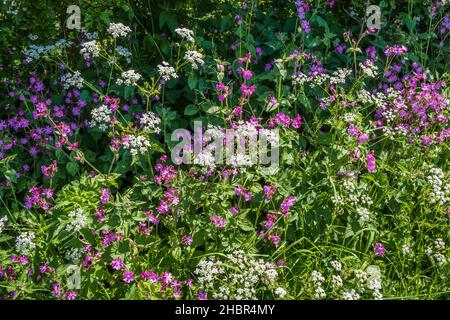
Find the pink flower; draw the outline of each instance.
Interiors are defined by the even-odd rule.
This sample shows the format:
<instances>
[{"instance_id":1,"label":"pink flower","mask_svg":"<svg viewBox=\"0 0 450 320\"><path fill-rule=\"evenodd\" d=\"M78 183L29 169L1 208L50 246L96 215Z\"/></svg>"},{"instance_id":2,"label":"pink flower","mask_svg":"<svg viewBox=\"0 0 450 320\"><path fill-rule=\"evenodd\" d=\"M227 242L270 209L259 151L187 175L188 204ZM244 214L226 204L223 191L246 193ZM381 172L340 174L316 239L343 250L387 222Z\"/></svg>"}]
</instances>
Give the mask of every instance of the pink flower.
<instances>
[{"instance_id":1,"label":"pink flower","mask_svg":"<svg viewBox=\"0 0 450 320\"><path fill-rule=\"evenodd\" d=\"M135 277L133 272L131 271L124 271L123 276L123 281L127 283L130 283L135 281Z\"/></svg>"},{"instance_id":2,"label":"pink flower","mask_svg":"<svg viewBox=\"0 0 450 320\"><path fill-rule=\"evenodd\" d=\"M422 138L421 136L421 139L424 144L428 144L432 142L432 138L431 138L427 136L423 136Z\"/></svg>"},{"instance_id":3,"label":"pink flower","mask_svg":"<svg viewBox=\"0 0 450 320\"><path fill-rule=\"evenodd\" d=\"M263 190L265 194L265 198L266 200L270 200L275 193L277 189L276 186L272 185L265 185L263 188Z\"/></svg>"},{"instance_id":4,"label":"pink flower","mask_svg":"<svg viewBox=\"0 0 450 320\"><path fill-rule=\"evenodd\" d=\"M373 152L372 152L368 154L367 154L366 158L367 164L368 172L373 173L375 170L375 164L376 160L373 154Z\"/></svg>"},{"instance_id":5,"label":"pink flower","mask_svg":"<svg viewBox=\"0 0 450 320\"><path fill-rule=\"evenodd\" d=\"M200 291L198 292L197 293L197 299L200 300L208 300L208 296L206 292Z\"/></svg>"},{"instance_id":6,"label":"pink flower","mask_svg":"<svg viewBox=\"0 0 450 320\"><path fill-rule=\"evenodd\" d=\"M374 246L374 253L378 256L384 256L386 251L384 245L381 243L376 243Z\"/></svg>"},{"instance_id":7,"label":"pink flower","mask_svg":"<svg viewBox=\"0 0 450 320\"><path fill-rule=\"evenodd\" d=\"M154 216L152 213L148 212L146 214L150 223L152 223L154 225L158 225L160 221L158 217Z\"/></svg>"},{"instance_id":8,"label":"pink flower","mask_svg":"<svg viewBox=\"0 0 450 320\"><path fill-rule=\"evenodd\" d=\"M182 237L181 242L183 245L190 246L192 244L193 240L193 238L191 236L187 235Z\"/></svg>"},{"instance_id":9,"label":"pink flower","mask_svg":"<svg viewBox=\"0 0 450 320\"><path fill-rule=\"evenodd\" d=\"M350 136L354 136L358 134L359 133L359 129L358 127L354 125L350 125L348 129L348 133Z\"/></svg>"},{"instance_id":10,"label":"pink flower","mask_svg":"<svg viewBox=\"0 0 450 320\"><path fill-rule=\"evenodd\" d=\"M211 220L211 222L215 224L215 226L219 228L223 228L225 226L226 222L226 220L216 215L215 215L213 216L212 216L210 220Z\"/></svg>"},{"instance_id":11,"label":"pink flower","mask_svg":"<svg viewBox=\"0 0 450 320\"><path fill-rule=\"evenodd\" d=\"M110 200L110 193L108 189L107 188L103 188L101 191L101 197L100 202L101 204L105 204L109 202Z\"/></svg>"},{"instance_id":12,"label":"pink flower","mask_svg":"<svg viewBox=\"0 0 450 320\"><path fill-rule=\"evenodd\" d=\"M242 75L244 80L250 80L252 77L252 72L250 70L246 70L242 68L241 69Z\"/></svg>"},{"instance_id":13,"label":"pink flower","mask_svg":"<svg viewBox=\"0 0 450 320\"><path fill-rule=\"evenodd\" d=\"M112 260L111 265L114 270L121 270L124 266L124 265L123 261L119 258L116 258Z\"/></svg>"},{"instance_id":14,"label":"pink flower","mask_svg":"<svg viewBox=\"0 0 450 320\"><path fill-rule=\"evenodd\" d=\"M293 204L295 203L296 199L294 196L290 196L284 200L280 206L281 208L282 213L285 215L287 215L288 211Z\"/></svg>"},{"instance_id":15,"label":"pink flower","mask_svg":"<svg viewBox=\"0 0 450 320\"><path fill-rule=\"evenodd\" d=\"M77 295L75 291L68 291L67 294L67 300L75 300Z\"/></svg>"},{"instance_id":16,"label":"pink flower","mask_svg":"<svg viewBox=\"0 0 450 320\"><path fill-rule=\"evenodd\" d=\"M301 125L302 119L300 115L297 115L294 119L291 124L293 128L298 129L302 126Z\"/></svg>"},{"instance_id":17,"label":"pink flower","mask_svg":"<svg viewBox=\"0 0 450 320\"><path fill-rule=\"evenodd\" d=\"M339 54L343 54L346 48L346 45L344 44L338 44L340 45L336 46L336 50Z\"/></svg>"},{"instance_id":18,"label":"pink flower","mask_svg":"<svg viewBox=\"0 0 450 320\"><path fill-rule=\"evenodd\" d=\"M242 83L240 88L241 92L244 96L250 96L255 93L255 86L253 85L249 86L244 83Z\"/></svg>"},{"instance_id":19,"label":"pink flower","mask_svg":"<svg viewBox=\"0 0 450 320\"><path fill-rule=\"evenodd\" d=\"M367 142L369 138L367 134L363 133L361 133L358 138L358 142L361 143Z\"/></svg>"},{"instance_id":20,"label":"pink flower","mask_svg":"<svg viewBox=\"0 0 450 320\"><path fill-rule=\"evenodd\" d=\"M272 106L273 106L278 103L277 99L276 98L272 96L272 98L271 96L268 100L268 103Z\"/></svg>"}]
</instances>

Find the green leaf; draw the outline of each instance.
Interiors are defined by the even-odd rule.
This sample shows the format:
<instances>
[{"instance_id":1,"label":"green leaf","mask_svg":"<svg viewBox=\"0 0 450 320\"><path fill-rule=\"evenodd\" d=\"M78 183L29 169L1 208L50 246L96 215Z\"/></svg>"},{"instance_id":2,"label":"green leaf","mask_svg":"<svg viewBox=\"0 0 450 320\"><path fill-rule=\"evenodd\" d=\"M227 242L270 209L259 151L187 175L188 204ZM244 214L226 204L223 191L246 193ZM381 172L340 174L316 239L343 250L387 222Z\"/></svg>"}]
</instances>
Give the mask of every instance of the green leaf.
<instances>
[{"instance_id":1,"label":"green leaf","mask_svg":"<svg viewBox=\"0 0 450 320\"><path fill-rule=\"evenodd\" d=\"M188 115L190 116L194 115L198 113L198 107L196 105L192 104L186 107L184 111L184 115Z\"/></svg>"},{"instance_id":2,"label":"green leaf","mask_svg":"<svg viewBox=\"0 0 450 320\"><path fill-rule=\"evenodd\" d=\"M197 78L190 76L189 76L188 80L188 84L190 89L194 89L197 85L198 81Z\"/></svg>"},{"instance_id":3,"label":"green leaf","mask_svg":"<svg viewBox=\"0 0 450 320\"><path fill-rule=\"evenodd\" d=\"M66 169L68 174L72 176L73 176L77 174L79 169L79 164L76 162L71 161L66 164Z\"/></svg>"},{"instance_id":4,"label":"green leaf","mask_svg":"<svg viewBox=\"0 0 450 320\"><path fill-rule=\"evenodd\" d=\"M7 179L14 183L18 182L17 181L16 176L16 171L13 169L8 169L4 174L4 175L6 178Z\"/></svg>"}]
</instances>

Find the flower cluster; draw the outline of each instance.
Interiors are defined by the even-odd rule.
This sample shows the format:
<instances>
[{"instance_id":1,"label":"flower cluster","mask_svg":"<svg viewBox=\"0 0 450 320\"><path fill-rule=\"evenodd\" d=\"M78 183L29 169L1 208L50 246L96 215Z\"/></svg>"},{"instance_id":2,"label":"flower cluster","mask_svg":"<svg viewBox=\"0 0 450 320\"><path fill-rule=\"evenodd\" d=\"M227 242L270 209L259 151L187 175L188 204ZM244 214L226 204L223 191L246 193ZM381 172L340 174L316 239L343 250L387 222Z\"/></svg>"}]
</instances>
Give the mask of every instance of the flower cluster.
<instances>
[{"instance_id":1,"label":"flower cluster","mask_svg":"<svg viewBox=\"0 0 450 320\"><path fill-rule=\"evenodd\" d=\"M144 136L142 135L127 135L121 138L122 142L124 148L131 151L129 152L134 156L141 154L144 155L150 149L151 145L150 141Z\"/></svg>"},{"instance_id":2,"label":"flower cluster","mask_svg":"<svg viewBox=\"0 0 450 320\"><path fill-rule=\"evenodd\" d=\"M236 250L231 253L226 255L227 261L223 262L212 257L208 259L201 260L198 264L194 272L197 277L197 281L199 285L199 292L202 297L210 296L214 299L229 299L242 300L257 299L256 292L262 287L269 290L273 290L276 296L281 297L286 295L286 290L276 285L278 278L278 273L274 264L266 262L262 259L256 260L248 257L243 250Z\"/></svg>"},{"instance_id":3,"label":"flower cluster","mask_svg":"<svg viewBox=\"0 0 450 320\"><path fill-rule=\"evenodd\" d=\"M161 120L155 113L151 112L146 112L141 115L139 119L140 124L144 132L151 133L151 132L160 133L161 129L159 127L160 122L161 124Z\"/></svg>"},{"instance_id":4,"label":"flower cluster","mask_svg":"<svg viewBox=\"0 0 450 320\"><path fill-rule=\"evenodd\" d=\"M113 111L106 105L104 104L97 108L94 108L91 112L91 117L90 126L93 127L98 127L101 131L105 131L109 129L114 123L115 122L115 118L113 115Z\"/></svg>"},{"instance_id":5,"label":"flower cluster","mask_svg":"<svg viewBox=\"0 0 450 320\"><path fill-rule=\"evenodd\" d=\"M69 223L66 226L66 230L69 232L77 232L86 227L88 223L88 221L85 213L83 209L81 208L76 209L76 210L69 212L68 216L70 219Z\"/></svg>"},{"instance_id":6,"label":"flower cluster","mask_svg":"<svg viewBox=\"0 0 450 320\"><path fill-rule=\"evenodd\" d=\"M198 67L203 65L204 63L204 55L196 51L186 51L184 57L191 65L193 69L198 69Z\"/></svg>"},{"instance_id":7,"label":"flower cluster","mask_svg":"<svg viewBox=\"0 0 450 320\"><path fill-rule=\"evenodd\" d=\"M96 57L99 57L100 53L100 48L96 40L90 40L92 41L88 41L81 44L82 50L81 48L80 52L83 56L85 60L89 60Z\"/></svg>"},{"instance_id":8,"label":"flower cluster","mask_svg":"<svg viewBox=\"0 0 450 320\"><path fill-rule=\"evenodd\" d=\"M42 188L37 186L33 186L28 190L30 194L25 196L25 207L29 210L35 206L41 208L45 211L49 211L50 209L50 203L47 201L53 198L53 193L52 189L48 188Z\"/></svg>"},{"instance_id":9,"label":"flower cluster","mask_svg":"<svg viewBox=\"0 0 450 320\"><path fill-rule=\"evenodd\" d=\"M168 81L173 78L178 78L178 76L174 68L168 63L164 61L163 60L162 64L157 66L158 72L163 80L166 81Z\"/></svg>"},{"instance_id":10,"label":"flower cluster","mask_svg":"<svg viewBox=\"0 0 450 320\"><path fill-rule=\"evenodd\" d=\"M446 264L448 260L447 259L445 254L446 250L446 246L444 241L440 238L439 238L435 240L433 245L432 246L428 246L425 251L425 254L431 258L433 258L436 263L441 266Z\"/></svg>"},{"instance_id":11,"label":"flower cluster","mask_svg":"<svg viewBox=\"0 0 450 320\"><path fill-rule=\"evenodd\" d=\"M5 216L4 216L0 218L0 234L2 233L5 227L5 225L8 220L9 219Z\"/></svg>"},{"instance_id":12,"label":"flower cluster","mask_svg":"<svg viewBox=\"0 0 450 320\"><path fill-rule=\"evenodd\" d=\"M195 42L194 35L193 31L189 29L185 28L176 28L174 32L182 38L185 39L190 42L193 43Z\"/></svg>"},{"instance_id":13,"label":"flower cluster","mask_svg":"<svg viewBox=\"0 0 450 320\"><path fill-rule=\"evenodd\" d=\"M68 73L64 74L61 78L61 81L63 84L64 89L68 90L69 88L74 87L80 89L83 87L83 83L84 79L81 77L81 73L78 71L73 72L75 73Z\"/></svg>"},{"instance_id":14,"label":"flower cluster","mask_svg":"<svg viewBox=\"0 0 450 320\"><path fill-rule=\"evenodd\" d=\"M116 84L119 85L125 84L126 86L135 85L136 83L142 76L138 73L133 70L127 70L129 71L122 72L121 77L116 80Z\"/></svg>"},{"instance_id":15,"label":"flower cluster","mask_svg":"<svg viewBox=\"0 0 450 320\"><path fill-rule=\"evenodd\" d=\"M131 32L131 29L127 26L126 26L121 23L110 23L108 28L107 30L110 35L114 38L118 38L125 37Z\"/></svg>"},{"instance_id":16,"label":"flower cluster","mask_svg":"<svg viewBox=\"0 0 450 320\"><path fill-rule=\"evenodd\" d=\"M450 183L446 183L442 180L444 180L444 174L441 168L431 168L427 177L428 182L431 186L430 201L432 204L436 203L440 205L440 206L444 206L450 204Z\"/></svg>"},{"instance_id":17,"label":"flower cluster","mask_svg":"<svg viewBox=\"0 0 450 320\"><path fill-rule=\"evenodd\" d=\"M35 233L31 231L27 231L20 234L16 239L15 245L16 249L20 254L24 255L28 255L32 253L35 249L36 248L35 239Z\"/></svg>"}]
</instances>

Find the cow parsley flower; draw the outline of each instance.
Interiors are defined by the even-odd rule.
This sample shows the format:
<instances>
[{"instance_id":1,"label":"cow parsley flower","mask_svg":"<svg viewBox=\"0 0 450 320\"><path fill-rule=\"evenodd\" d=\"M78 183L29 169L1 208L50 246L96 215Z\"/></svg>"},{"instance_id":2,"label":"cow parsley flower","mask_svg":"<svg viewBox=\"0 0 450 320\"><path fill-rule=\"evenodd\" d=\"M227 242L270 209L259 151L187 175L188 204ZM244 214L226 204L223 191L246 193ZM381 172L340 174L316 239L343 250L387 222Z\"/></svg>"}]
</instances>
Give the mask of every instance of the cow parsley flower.
<instances>
[{"instance_id":1,"label":"cow parsley flower","mask_svg":"<svg viewBox=\"0 0 450 320\"><path fill-rule=\"evenodd\" d=\"M243 250L236 250L231 253L226 255L227 261L223 262L212 257L200 261L194 273L197 277L200 292L210 293L214 299L234 299L239 300L243 299L247 300L252 299L256 299L256 291L260 286L264 286L268 289L275 288L274 292L278 297L282 298L287 294L286 290L276 285L278 274L275 268L274 264L266 262L262 259L257 260L246 256Z\"/></svg>"},{"instance_id":2,"label":"cow parsley flower","mask_svg":"<svg viewBox=\"0 0 450 320\"><path fill-rule=\"evenodd\" d=\"M121 23L110 23L110 24L107 30L109 34L111 34L113 38L115 38L126 37L131 30L128 26L126 26Z\"/></svg>"},{"instance_id":3,"label":"cow parsley flower","mask_svg":"<svg viewBox=\"0 0 450 320\"><path fill-rule=\"evenodd\" d=\"M81 77L81 73L78 71L73 72L75 73L68 73L64 74L61 78L61 81L63 84L64 89L67 90L72 87L76 87L76 88L80 89L83 87L83 83L84 79Z\"/></svg>"},{"instance_id":4,"label":"cow parsley flower","mask_svg":"<svg viewBox=\"0 0 450 320\"><path fill-rule=\"evenodd\" d=\"M6 216L5 216L1 218L0 219L0 235L3 232L5 225L8 220Z\"/></svg>"},{"instance_id":5,"label":"cow parsley flower","mask_svg":"<svg viewBox=\"0 0 450 320\"><path fill-rule=\"evenodd\" d=\"M344 291L342 295L342 299L345 300L358 300L360 299L360 295L353 289L349 290L351 291Z\"/></svg>"},{"instance_id":6,"label":"cow parsley flower","mask_svg":"<svg viewBox=\"0 0 450 320\"><path fill-rule=\"evenodd\" d=\"M325 280L321 273L315 270L313 270L311 274L311 278L315 285L320 286Z\"/></svg>"},{"instance_id":7,"label":"cow parsley flower","mask_svg":"<svg viewBox=\"0 0 450 320\"><path fill-rule=\"evenodd\" d=\"M194 35L193 31L189 29L185 28L177 28L176 30L175 28L175 33L181 37L181 38L185 39L190 42L193 43L195 42Z\"/></svg>"},{"instance_id":8,"label":"cow parsley flower","mask_svg":"<svg viewBox=\"0 0 450 320\"><path fill-rule=\"evenodd\" d=\"M65 254L65 259L69 261L74 264L79 264L81 260L84 250L81 248L69 248Z\"/></svg>"},{"instance_id":9,"label":"cow parsley flower","mask_svg":"<svg viewBox=\"0 0 450 320\"><path fill-rule=\"evenodd\" d=\"M130 51L126 48L121 46L117 46L116 48L116 52L121 56L122 56L126 59L127 63L131 63L131 59L132 55Z\"/></svg>"},{"instance_id":10,"label":"cow parsley flower","mask_svg":"<svg viewBox=\"0 0 450 320\"><path fill-rule=\"evenodd\" d=\"M409 255L410 253L410 248L407 244L403 244L402 247L401 251L402 250L403 255Z\"/></svg>"},{"instance_id":11,"label":"cow parsley flower","mask_svg":"<svg viewBox=\"0 0 450 320\"><path fill-rule=\"evenodd\" d=\"M158 72L163 80L166 81L170 80L172 78L178 78L178 76L176 73L175 69L171 66L167 62L163 61L162 64L157 66Z\"/></svg>"},{"instance_id":12,"label":"cow parsley flower","mask_svg":"<svg viewBox=\"0 0 450 320\"><path fill-rule=\"evenodd\" d=\"M343 281L341 277L337 275L333 275L332 278L332 285L334 289L337 289L343 286Z\"/></svg>"},{"instance_id":13,"label":"cow parsley flower","mask_svg":"<svg viewBox=\"0 0 450 320\"><path fill-rule=\"evenodd\" d=\"M65 40L67 39L61 39L56 42L56 43L48 45L43 46L35 45L30 45L24 54L25 56L25 61L28 63L33 62L31 61L37 60L46 56L52 53L61 53L63 49L70 47L73 43L70 41Z\"/></svg>"},{"instance_id":14,"label":"cow parsley flower","mask_svg":"<svg viewBox=\"0 0 450 320\"><path fill-rule=\"evenodd\" d=\"M330 263L330 264L335 270L339 272L340 271L342 270L342 265L339 261L335 260L332 260Z\"/></svg>"},{"instance_id":15,"label":"cow parsley flower","mask_svg":"<svg viewBox=\"0 0 450 320\"><path fill-rule=\"evenodd\" d=\"M363 63L359 63L359 67L360 67L363 73L369 77L375 77L378 70L378 68L374 63L372 60L367 60Z\"/></svg>"},{"instance_id":16,"label":"cow parsley flower","mask_svg":"<svg viewBox=\"0 0 450 320\"><path fill-rule=\"evenodd\" d=\"M198 69L199 64L200 66L204 64L204 55L196 51L186 51L184 57L191 65L193 69Z\"/></svg>"},{"instance_id":17,"label":"cow parsley flower","mask_svg":"<svg viewBox=\"0 0 450 320\"><path fill-rule=\"evenodd\" d=\"M23 255L29 255L36 248L36 244L34 243L35 237L35 233L31 231L27 231L20 234L16 239L15 245L18 252Z\"/></svg>"},{"instance_id":18,"label":"cow parsley flower","mask_svg":"<svg viewBox=\"0 0 450 320\"><path fill-rule=\"evenodd\" d=\"M100 48L96 40L91 40L93 41L90 41L82 43L82 48L80 51L80 52L83 56L85 60L89 60L87 59L98 57L100 54Z\"/></svg>"},{"instance_id":19,"label":"cow parsley flower","mask_svg":"<svg viewBox=\"0 0 450 320\"><path fill-rule=\"evenodd\" d=\"M119 85L125 84L126 86L135 85L137 81L141 78L141 75L133 70L127 70L129 71L122 72L121 77L116 80L116 84Z\"/></svg>"},{"instance_id":20,"label":"cow parsley flower","mask_svg":"<svg viewBox=\"0 0 450 320\"><path fill-rule=\"evenodd\" d=\"M286 295L287 293L285 289L280 287L279 286L276 290L275 288L275 294L281 299L283 299Z\"/></svg>"},{"instance_id":21,"label":"cow parsley flower","mask_svg":"<svg viewBox=\"0 0 450 320\"><path fill-rule=\"evenodd\" d=\"M159 127L160 122L161 124L161 120L155 113L151 112L147 112L142 114L140 120L139 120L141 125L144 132L148 132L149 133L151 132L160 133L161 129Z\"/></svg>"},{"instance_id":22,"label":"cow parsley flower","mask_svg":"<svg viewBox=\"0 0 450 320\"><path fill-rule=\"evenodd\" d=\"M97 127L102 131L106 131L110 126L111 128L113 118L112 115L112 110L105 105L103 105L91 111L91 117L90 126L93 127Z\"/></svg>"},{"instance_id":23,"label":"cow parsley flower","mask_svg":"<svg viewBox=\"0 0 450 320\"><path fill-rule=\"evenodd\" d=\"M127 135L123 140L123 144L124 148L130 150L130 153L134 156L138 155L139 154L145 154L151 146L151 144L145 136L140 135L134 136L136 135Z\"/></svg>"},{"instance_id":24,"label":"cow parsley flower","mask_svg":"<svg viewBox=\"0 0 450 320\"><path fill-rule=\"evenodd\" d=\"M317 299L322 299L326 298L326 294L323 288L321 287L317 287L315 290L314 294L314 298Z\"/></svg>"},{"instance_id":25,"label":"cow parsley flower","mask_svg":"<svg viewBox=\"0 0 450 320\"><path fill-rule=\"evenodd\" d=\"M70 212L68 215L71 220L66 226L66 230L70 232L76 232L87 226L88 222L87 218L83 209L79 208Z\"/></svg>"}]
</instances>

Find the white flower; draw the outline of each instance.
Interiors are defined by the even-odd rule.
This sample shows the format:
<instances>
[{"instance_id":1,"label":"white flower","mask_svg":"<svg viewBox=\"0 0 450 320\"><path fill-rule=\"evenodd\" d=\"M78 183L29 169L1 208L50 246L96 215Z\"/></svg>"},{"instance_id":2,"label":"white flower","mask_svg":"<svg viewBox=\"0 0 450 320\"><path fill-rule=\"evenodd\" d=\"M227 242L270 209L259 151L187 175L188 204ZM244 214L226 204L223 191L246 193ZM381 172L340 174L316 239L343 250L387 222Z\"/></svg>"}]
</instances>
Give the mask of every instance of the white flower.
<instances>
[{"instance_id":1,"label":"white flower","mask_svg":"<svg viewBox=\"0 0 450 320\"><path fill-rule=\"evenodd\" d=\"M178 78L178 76L176 73L175 69L166 62L165 61L161 63L163 64L157 66L158 72L165 82L171 79L172 78Z\"/></svg>"},{"instance_id":2,"label":"white flower","mask_svg":"<svg viewBox=\"0 0 450 320\"><path fill-rule=\"evenodd\" d=\"M103 105L91 111L91 119L90 126L93 127L97 127L102 131L106 131L112 124L112 110L109 109L107 105Z\"/></svg>"},{"instance_id":3,"label":"white flower","mask_svg":"<svg viewBox=\"0 0 450 320\"><path fill-rule=\"evenodd\" d=\"M441 253L435 253L434 256L435 259L437 264L441 266L447 263L446 257Z\"/></svg>"},{"instance_id":4,"label":"white flower","mask_svg":"<svg viewBox=\"0 0 450 320\"><path fill-rule=\"evenodd\" d=\"M263 259L255 260L245 255L244 251L236 249L233 253L225 255L228 259L225 263L212 257L199 262L194 272L197 277L197 281L199 285L199 289L203 291L214 291L211 295L214 299L234 299L238 300L243 299L247 300L252 299L256 299L256 291L260 285L266 286L266 289L275 288L274 292L278 297L283 298L286 294L286 290L276 285L276 281L278 274L273 264L265 262Z\"/></svg>"},{"instance_id":5,"label":"white flower","mask_svg":"<svg viewBox=\"0 0 450 320\"><path fill-rule=\"evenodd\" d=\"M98 34L97 32L93 32L91 33L87 30L85 28L81 28L81 31L85 36L88 40L93 40L98 39Z\"/></svg>"},{"instance_id":6,"label":"white flower","mask_svg":"<svg viewBox=\"0 0 450 320\"><path fill-rule=\"evenodd\" d=\"M192 66L193 69L198 69L199 64L200 66L204 64L204 55L196 51L186 51L184 57Z\"/></svg>"},{"instance_id":7,"label":"white flower","mask_svg":"<svg viewBox=\"0 0 450 320\"><path fill-rule=\"evenodd\" d=\"M359 67L362 69L363 73L369 77L375 77L378 70L378 68L375 64L374 66L374 62L370 60L367 60L363 63L359 63Z\"/></svg>"},{"instance_id":8,"label":"white flower","mask_svg":"<svg viewBox=\"0 0 450 320\"><path fill-rule=\"evenodd\" d=\"M132 55L130 51L126 48L121 46L117 46L116 48L116 52L120 55L126 58L127 63L131 63L131 57Z\"/></svg>"},{"instance_id":9,"label":"white flower","mask_svg":"<svg viewBox=\"0 0 450 320\"><path fill-rule=\"evenodd\" d=\"M78 264L80 262L82 255L84 252L84 250L82 249L73 248L69 248L67 252L65 253L65 257L66 259L74 264Z\"/></svg>"},{"instance_id":10,"label":"white flower","mask_svg":"<svg viewBox=\"0 0 450 320\"><path fill-rule=\"evenodd\" d=\"M69 88L74 87L81 89L83 86L83 77L82 79L81 74L79 71L75 71L73 74L69 73L66 74L61 77L61 81L63 84L64 89L68 90Z\"/></svg>"},{"instance_id":11,"label":"white flower","mask_svg":"<svg viewBox=\"0 0 450 320\"><path fill-rule=\"evenodd\" d=\"M70 212L68 216L73 219L67 224L66 229L67 231L71 232L75 231L76 232L87 226L88 222L86 215L83 209L81 208L80 208Z\"/></svg>"},{"instance_id":12,"label":"white flower","mask_svg":"<svg viewBox=\"0 0 450 320\"><path fill-rule=\"evenodd\" d=\"M5 216L1 218L0 219L0 235L3 232L5 225L8 220L9 219Z\"/></svg>"},{"instance_id":13,"label":"white flower","mask_svg":"<svg viewBox=\"0 0 450 320\"><path fill-rule=\"evenodd\" d=\"M128 135L124 140L123 145L125 149L129 149L131 154L134 156L140 154L145 154L151 146L150 140L149 142L146 137L141 135L136 136L132 135Z\"/></svg>"},{"instance_id":14,"label":"white flower","mask_svg":"<svg viewBox=\"0 0 450 320\"><path fill-rule=\"evenodd\" d=\"M123 77L116 80L116 84L120 85L124 84L127 86L136 84L136 83L141 77L141 75L133 70L129 70L124 72L120 75Z\"/></svg>"},{"instance_id":15,"label":"white flower","mask_svg":"<svg viewBox=\"0 0 450 320\"><path fill-rule=\"evenodd\" d=\"M410 248L407 244L403 244L402 247L402 252L405 256L406 255L410 254Z\"/></svg>"},{"instance_id":16,"label":"white flower","mask_svg":"<svg viewBox=\"0 0 450 320\"><path fill-rule=\"evenodd\" d=\"M126 26L121 23L110 23L110 24L107 30L112 36L114 38L126 37L129 32L131 32L131 29L127 26Z\"/></svg>"},{"instance_id":17,"label":"white flower","mask_svg":"<svg viewBox=\"0 0 450 320\"><path fill-rule=\"evenodd\" d=\"M338 288L342 287L343 285L343 281L341 277L337 275L333 275L332 278L332 284L333 288L337 289Z\"/></svg>"},{"instance_id":18,"label":"white flower","mask_svg":"<svg viewBox=\"0 0 450 320\"><path fill-rule=\"evenodd\" d=\"M370 220L370 212L367 208L361 207L360 207L356 209L357 213L359 216L359 217L358 221L360 225L363 225Z\"/></svg>"},{"instance_id":19,"label":"white flower","mask_svg":"<svg viewBox=\"0 0 450 320\"><path fill-rule=\"evenodd\" d=\"M356 120L357 118L358 117L354 114L350 113L345 113L343 117L345 122L350 123Z\"/></svg>"},{"instance_id":20,"label":"white flower","mask_svg":"<svg viewBox=\"0 0 450 320\"><path fill-rule=\"evenodd\" d=\"M321 299L326 298L326 294L323 288L319 287L315 289L314 299L315 298L316 299Z\"/></svg>"},{"instance_id":21,"label":"white flower","mask_svg":"<svg viewBox=\"0 0 450 320\"><path fill-rule=\"evenodd\" d=\"M279 298L283 299L286 295L287 293L285 289L280 287L279 286L276 290L275 288L275 293Z\"/></svg>"},{"instance_id":22,"label":"white flower","mask_svg":"<svg viewBox=\"0 0 450 320\"><path fill-rule=\"evenodd\" d=\"M435 248L437 251L441 251L445 249L445 245L444 241L440 238L439 238L435 240L434 244Z\"/></svg>"},{"instance_id":23,"label":"white flower","mask_svg":"<svg viewBox=\"0 0 450 320\"><path fill-rule=\"evenodd\" d=\"M333 84L344 84L349 76L352 72L350 69L346 68L338 68L337 70L333 72L331 77L330 78L330 83Z\"/></svg>"},{"instance_id":24,"label":"white flower","mask_svg":"<svg viewBox=\"0 0 450 320\"><path fill-rule=\"evenodd\" d=\"M159 125L161 121L161 120L155 113L151 112L147 112L142 114L140 119L139 120L144 132L151 132L160 133L161 129L160 131Z\"/></svg>"},{"instance_id":25,"label":"white flower","mask_svg":"<svg viewBox=\"0 0 450 320\"><path fill-rule=\"evenodd\" d=\"M342 270L342 265L339 261L335 260L334 260L330 262L330 264L335 270L339 272L340 271Z\"/></svg>"},{"instance_id":26,"label":"white flower","mask_svg":"<svg viewBox=\"0 0 450 320\"><path fill-rule=\"evenodd\" d=\"M343 294L342 299L345 300L358 300L360 299L360 295L353 289L349 290L351 291L344 291Z\"/></svg>"},{"instance_id":27,"label":"white flower","mask_svg":"<svg viewBox=\"0 0 450 320\"><path fill-rule=\"evenodd\" d=\"M188 40L188 41L193 43L195 42L194 35L193 31L189 29L185 28L178 28L176 29L175 30L176 35L177 34L184 39Z\"/></svg>"},{"instance_id":28,"label":"white flower","mask_svg":"<svg viewBox=\"0 0 450 320\"><path fill-rule=\"evenodd\" d=\"M98 45L96 40L91 40L93 41L90 41L82 43L82 48L80 51L81 55L82 53L85 60L86 60L97 57L100 55L100 48Z\"/></svg>"},{"instance_id":29,"label":"white flower","mask_svg":"<svg viewBox=\"0 0 450 320\"><path fill-rule=\"evenodd\" d=\"M73 43L64 39L60 39L54 44L44 46L34 45L30 45L26 51L25 49L25 61L28 63L33 62L31 61L37 60L46 56L52 53L59 53L65 48L70 47Z\"/></svg>"},{"instance_id":30,"label":"white flower","mask_svg":"<svg viewBox=\"0 0 450 320\"><path fill-rule=\"evenodd\" d=\"M36 248L36 244L34 243L35 237L35 233L30 231L26 231L28 232L21 233L16 239L16 241L15 245L18 252L23 255L28 255Z\"/></svg>"},{"instance_id":31,"label":"white flower","mask_svg":"<svg viewBox=\"0 0 450 320\"><path fill-rule=\"evenodd\" d=\"M312 277L311 275L312 280L316 285L320 286L325 280L325 279L319 271L313 270L312 273Z\"/></svg>"}]
</instances>

